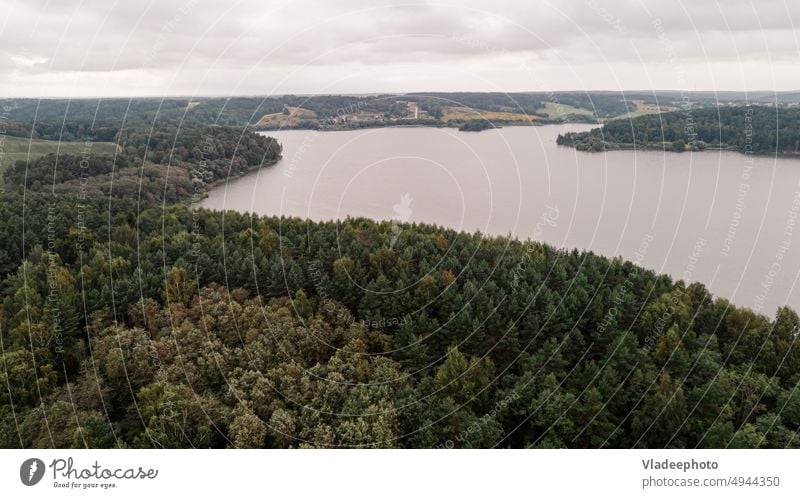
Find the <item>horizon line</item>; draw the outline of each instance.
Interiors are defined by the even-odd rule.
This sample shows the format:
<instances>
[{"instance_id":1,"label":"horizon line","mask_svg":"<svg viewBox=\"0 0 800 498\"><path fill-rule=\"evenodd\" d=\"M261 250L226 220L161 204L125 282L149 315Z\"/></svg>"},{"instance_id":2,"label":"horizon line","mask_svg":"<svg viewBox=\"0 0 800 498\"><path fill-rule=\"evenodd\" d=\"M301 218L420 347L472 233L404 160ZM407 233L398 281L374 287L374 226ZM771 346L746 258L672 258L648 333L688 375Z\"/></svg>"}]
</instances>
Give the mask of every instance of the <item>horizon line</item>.
<instances>
[{"instance_id":1,"label":"horizon line","mask_svg":"<svg viewBox=\"0 0 800 498\"><path fill-rule=\"evenodd\" d=\"M324 96L357 96L362 97L369 96L392 95L445 94L471 93L482 94L504 94L509 95L524 94L576 93L583 94L602 93L615 94L670 93L693 94L730 94L734 93L743 94L775 95L795 93L800 93L800 89L782 90L696 90L662 89L599 90L580 90L567 89L563 90L531 90L509 91L465 90L442 90L391 92L350 92L328 93L297 93L263 94L199 94L191 95L187 94L151 95L112 95L80 96L55 95L41 96L0 96L0 100L55 100L59 99L78 100L111 99L194 99L245 98L277 98L289 96L307 97Z\"/></svg>"}]
</instances>

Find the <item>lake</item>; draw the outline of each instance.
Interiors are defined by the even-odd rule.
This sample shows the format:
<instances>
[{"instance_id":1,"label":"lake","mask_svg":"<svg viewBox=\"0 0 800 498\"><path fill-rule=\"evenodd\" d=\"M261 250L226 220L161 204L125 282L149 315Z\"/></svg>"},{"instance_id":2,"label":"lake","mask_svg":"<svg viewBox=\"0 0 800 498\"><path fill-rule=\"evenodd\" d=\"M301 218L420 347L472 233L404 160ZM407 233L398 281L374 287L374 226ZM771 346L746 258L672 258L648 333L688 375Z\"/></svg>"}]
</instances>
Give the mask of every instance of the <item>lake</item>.
<instances>
[{"instance_id":1,"label":"lake","mask_svg":"<svg viewBox=\"0 0 800 498\"><path fill-rule=\"evenodd\" d=\"M384 128L337 132L291 131L269 132L284 145L283 159L275 165L214 188L199 205L209 208L327 220L355 216L379 219L433 223L460 230L535 239L562 248L586 249L608 256L619 256L645 267L688 281L702 281L714 294L772 316L779 305L788 304L800 310L800 293L795 289L800 269L800 233L794 233L800 206L800 160L753 156L730 152L669 153L649 151L621 151L593 154L555 145L558 133L591 129L590 125L554 125L531 127L508 127L473 134L448 128Z\"/></svg>"}]
</instances>

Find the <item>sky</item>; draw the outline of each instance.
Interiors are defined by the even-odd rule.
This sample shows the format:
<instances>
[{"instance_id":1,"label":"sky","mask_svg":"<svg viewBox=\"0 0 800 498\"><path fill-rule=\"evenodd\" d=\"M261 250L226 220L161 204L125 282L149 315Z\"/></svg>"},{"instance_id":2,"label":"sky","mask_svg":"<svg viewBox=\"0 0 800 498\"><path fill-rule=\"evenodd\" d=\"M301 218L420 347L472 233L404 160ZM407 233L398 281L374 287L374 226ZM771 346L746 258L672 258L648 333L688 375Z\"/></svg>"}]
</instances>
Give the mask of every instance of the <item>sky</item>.
<instances>
[{"instance_id":1,"label":"sky","mask_svg":"<svg viewBox=\"0 0 800 498\"><path fill-rule=\"evenodd\" d=\"M800 0L551 0L460 0L456 1L330 0L0 0L0 97L68 97L325 94L356 94L422 91L467 91L650 90L655 89L700 90L779 91L800 89L800 37L794 23L800 23Z\"/></svg>"}]
</instances>

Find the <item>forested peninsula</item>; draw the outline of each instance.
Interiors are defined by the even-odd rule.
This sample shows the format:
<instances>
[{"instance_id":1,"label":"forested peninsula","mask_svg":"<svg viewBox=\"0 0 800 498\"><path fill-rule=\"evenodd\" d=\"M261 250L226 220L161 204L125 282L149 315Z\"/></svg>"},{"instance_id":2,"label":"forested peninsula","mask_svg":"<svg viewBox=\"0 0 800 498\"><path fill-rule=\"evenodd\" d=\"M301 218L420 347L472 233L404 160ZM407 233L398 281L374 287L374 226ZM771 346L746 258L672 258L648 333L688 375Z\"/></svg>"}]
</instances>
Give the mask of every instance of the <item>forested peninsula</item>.
<instances>
[{"instance_id":1,"label":"forested peninsula","mask_svg":"<svg viewBox=\"0 0 800 498\"><path fill-rule=\"evenodd\" d=\"M572 146L581 151L596 152L611 150L653 149L678 152L712 150L727 150L751 154L800 155L800 108L738 105L730 107L686 109L658 114L644 115L628 120L620 119L607 122L601 127L586 132L568 133L558 136L558 145Z\"/></svg>"}]
</instances>

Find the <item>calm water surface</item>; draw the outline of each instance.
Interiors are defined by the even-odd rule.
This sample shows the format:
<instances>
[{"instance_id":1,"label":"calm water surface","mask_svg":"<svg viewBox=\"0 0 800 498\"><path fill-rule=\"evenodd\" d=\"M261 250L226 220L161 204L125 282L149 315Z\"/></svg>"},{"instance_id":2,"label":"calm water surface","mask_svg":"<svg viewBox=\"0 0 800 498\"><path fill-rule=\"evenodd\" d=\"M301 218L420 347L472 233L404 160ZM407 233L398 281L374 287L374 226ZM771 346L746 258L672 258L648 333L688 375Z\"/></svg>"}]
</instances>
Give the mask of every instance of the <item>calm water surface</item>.
<instances>
[{"instance_id":1,"label":"calm water surface","mask_svg":"<svg viewBox=\"0 0 800 498\"><path fill-rule=\"evenodd\" d=\"M416 222L430 222L461 230L537 239L559 247L588 249L607 256L619 256L673 277L704 282L713 293L772 316L777 306L788 304L800 310L800 293L796 288L800 267L800 229L795 225L800 207L800 160L757 157L728 152L676 153L619 151L602 154L581 153L554 143L560 132L590 129L585 125L558 125L537 127L512 127L475 133L435 128L390 128L337 132L293 131L270 132L284 145L284 159L277 164L213 189L201 207L326 220L355 216Z\"/></svg>"}]
</instances>

